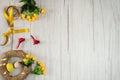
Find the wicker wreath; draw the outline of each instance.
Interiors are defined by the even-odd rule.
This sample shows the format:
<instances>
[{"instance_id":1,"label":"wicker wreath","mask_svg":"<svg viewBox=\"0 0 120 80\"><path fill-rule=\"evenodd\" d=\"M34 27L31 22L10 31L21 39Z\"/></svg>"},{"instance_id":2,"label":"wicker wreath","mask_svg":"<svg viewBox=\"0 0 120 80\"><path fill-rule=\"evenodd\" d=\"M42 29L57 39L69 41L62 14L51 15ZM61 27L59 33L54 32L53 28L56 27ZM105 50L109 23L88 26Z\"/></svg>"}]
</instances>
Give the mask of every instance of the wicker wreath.
<instances>
[{"instance_id":1,"label":"wicker wreath","mask_svg":"<svg viewBox=\"0 0 120 80\"><path fill-rule=\"evenodd\" d=\"M27 77L30 72L31 74L32 69L31 66L27 67L25 66L23 67L23 71L21 71L21 73L15 76L10 76L9 73L6 68L6 65L10 59L10 58L14 57L25 58L25 57L27 53L26 53L21 50L11 50L13 51L9 51L5 53L4 54L4 55L0 61L0 72L4 79L7 80L23 80Z\"/></svg>"}]
</instances>

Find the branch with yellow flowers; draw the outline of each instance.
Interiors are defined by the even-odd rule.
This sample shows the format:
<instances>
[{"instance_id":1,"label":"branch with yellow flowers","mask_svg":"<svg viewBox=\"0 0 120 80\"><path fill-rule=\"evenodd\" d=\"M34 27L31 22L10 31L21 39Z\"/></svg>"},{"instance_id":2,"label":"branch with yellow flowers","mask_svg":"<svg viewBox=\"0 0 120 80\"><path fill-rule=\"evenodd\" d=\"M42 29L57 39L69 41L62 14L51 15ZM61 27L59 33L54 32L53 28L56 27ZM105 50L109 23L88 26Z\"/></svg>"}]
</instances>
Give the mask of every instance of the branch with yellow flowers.
<instances>
[{"instance_id":1,"label":"branch with yellow flowers","mask_svg":"<svg viewBox=\"0 0 120 80\"><path fill-rule=\"evenodd\" d=\"M41 14L45 14L45 10L41 8L38 8L36 5L36 4L35 0L21 0L19 1L23 3L23 4L21 8L21 10L22 16L21 16L23 20L28 20L30 22L38 19L38 15Z\"/></svg>"},{"instance_id":2,"label":"branch with yellow flowers","mask_svg":"<svg viewBox=\"0 0 120 80\"><path fill-rule=\"evenodd\" d=\"M22 64L25 66L32 66L30 65L34 64L34 62L36 59L36 58L28 54L27 54L25 58L23 59Z\"/></svg>"},{"instance_id":3,"label":"branch with yellow flowers","mask_svg":"<svg viewBox=\"0 0 120 80\"><path fill-rule=\"evenodd\" d=\"M34 74L41 75L45 75L46 73L46 69L44 65L43 66L42 62L38 61L36 67L35 65L35 69L31 72Z\"/></svg>"},{"instance_id":4,"label":"branch with yellow flowers","mask_svg":"<svg viewBox=\"0 0 120 80\"><path fill-rule=\"evenodd\" d=\"M33 75L34 74L41 75L45 75L46 73L46 69L42 62L38 61L36 66L35 66L34 70L32 70ZM32 65L32 63L33 65L36 60L36 57L30 56L32 55L27 54L23 60L22 63L23 65L28 67Z\"/></svg>"}]
</instances>

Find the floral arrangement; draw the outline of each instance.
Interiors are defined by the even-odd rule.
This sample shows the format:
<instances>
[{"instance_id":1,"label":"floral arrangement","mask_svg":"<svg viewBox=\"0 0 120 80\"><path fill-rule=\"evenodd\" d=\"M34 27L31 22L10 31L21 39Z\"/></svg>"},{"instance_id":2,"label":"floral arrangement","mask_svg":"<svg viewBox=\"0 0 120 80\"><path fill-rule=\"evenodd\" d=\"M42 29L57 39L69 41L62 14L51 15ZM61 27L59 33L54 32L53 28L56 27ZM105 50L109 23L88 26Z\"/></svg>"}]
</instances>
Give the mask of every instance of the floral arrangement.
<instances>
[{"instance_id":1,"label":"floral arrangement","mask_svg":"<svg viewBox=\"0 0 120 80\"><path fill-rule=\"evenodd\" d=\"M24 3L21 8L21 10L22 16L21 16L23 20L28 20L30 22L38 19L38 16L41 14L45 14L45 10L41 8L38 8L36 5L36 4L35 0L23 0L19 1Z\"/></svg>"},{"instance_id":2,"label":"floral arrangement","mask_svg":"<svg viewBox=\"0 0 120 80\"><path fill-rule=\"evenodd\" d=\"M41 75L45 75L46 73L45 67L42 62L38 61L37 64L32 72L34 74ZM30 65L31 67L32 63L33 65L36 60L36 57L34 57L31 55L27 54L26 56L21 63L25 66L29 67Z\"/></svg>"},{"instance_id":3,"label":"floral arrangement","mask_svg":"<svg viewBox=\"0 0 120 80\"><path fill-rule=\"evenodd\" d=\"M28 54L21 50L10 50L12 51L5 52L4 55L0 61L1 62L0 65L0 72L4 79L5 80L24 80L30 73L40 75L45 75L46 73L46 69L42 62L38 61L37 61L36 65L33 70L32 68L32 64L34 64L37 59L35 59L37 58L33 56L29 54ZM8 43L9 39L9 35L12 34L22 33L29 32L29 29L27 28L21 29L17 29L17 30L13 28L14 26L14 19L17 17L19 17L20 13L16 6L9 6L8 8L4 8L4 16L6 20L7 21L10 28L8 32L3 33L3 37L4 36L6 40L5 41L2 45L3 46L4 46ZM28 20L30 22L34 21L38 19L40 14L45 14L45 10L41 8L38 8L36 5L36 4L35 0L21 0L19 1L23 3L23 4L21 8L21 18L24 20ZM23 67L23 70L19 74L15 76L11 76L9 73L13 72L16 68L21 68L19 67ZM14 57L22 58L22 60L13 62L9 62L10 58L11 58ZM18 44L16 48L18 49L21 43L25 41L25 38L19 38L18 40ZM36 39L31 35L31 37L33 41L34 45L35 45L40 43L40 41Z\"/></svg>"}]
</instances>

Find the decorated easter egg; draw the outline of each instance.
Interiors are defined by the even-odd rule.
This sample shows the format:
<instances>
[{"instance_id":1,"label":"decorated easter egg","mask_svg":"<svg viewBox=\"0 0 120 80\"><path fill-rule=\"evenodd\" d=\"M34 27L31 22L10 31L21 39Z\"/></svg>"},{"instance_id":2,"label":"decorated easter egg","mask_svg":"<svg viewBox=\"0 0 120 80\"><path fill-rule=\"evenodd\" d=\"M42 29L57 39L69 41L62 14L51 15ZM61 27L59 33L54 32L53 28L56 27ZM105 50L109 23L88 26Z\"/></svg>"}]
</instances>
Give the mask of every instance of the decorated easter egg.
<instances>
[{"instance_id":1,"label":"decorated easter egg","mask_svg":"<svg viewBox=\"0 0 120 80\"><path fill-rule=\"evenodd\" d=\"M6 68L8 72L13 72L14 70L13 64L11 63L7 63Z\"/></svg>"}]
</instances>

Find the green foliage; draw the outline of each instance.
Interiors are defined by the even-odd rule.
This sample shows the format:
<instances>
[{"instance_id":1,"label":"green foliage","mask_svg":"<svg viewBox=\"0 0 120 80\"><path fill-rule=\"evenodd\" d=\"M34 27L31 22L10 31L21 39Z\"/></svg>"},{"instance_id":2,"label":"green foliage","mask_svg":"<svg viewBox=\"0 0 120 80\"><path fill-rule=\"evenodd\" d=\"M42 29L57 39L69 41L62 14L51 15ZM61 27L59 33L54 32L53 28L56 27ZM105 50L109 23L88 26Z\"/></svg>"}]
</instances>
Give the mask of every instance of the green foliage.
<instances>
[{"instance_id":1,"label":"green foliage","mask_svg":"<svg viewBox=\"0 0 120 80\"><path fill-rule=\"evenodd\" d=\"M31 59L27 59L27 61L26 62L22 62L23 65L28 66L30 66L35 62Z\"/></svg>"},{"instance_id":2,"label":"green foliage","mask_svg":"<svg viewBox=\"0 0 120 80\"><path fill-rule=\"evenodd\" d=\"M36 5L36 2L33 0L22 0L19 2L24 2L25 4L32 5L30 4L35 5Z\"/></svg>"},{"instance_id":3,"label":"green foliage","mask_svg":"<svg viewBox=\"0 0 120 80\"><path fill-rule=\"evenodd\" d=\"M21 6L21 10L22 8L21 13L25 13L27 15L33 15L34 13L39 14L40 10L36 5L36 2L33 0L22 0L19 2L23 2L24 3L22 7Z\"/></svg>"},{"instance_id":4,"label":"green foliage","mask_svg":"<svg viewBox=\"0 0 120 80\"><path fill-rule=\"evenodd\" d=\"M31 72L34 74L41 75L42 73L41 67L38 65L36 65L34 70Z\"/></svg>"}]
</instances>

